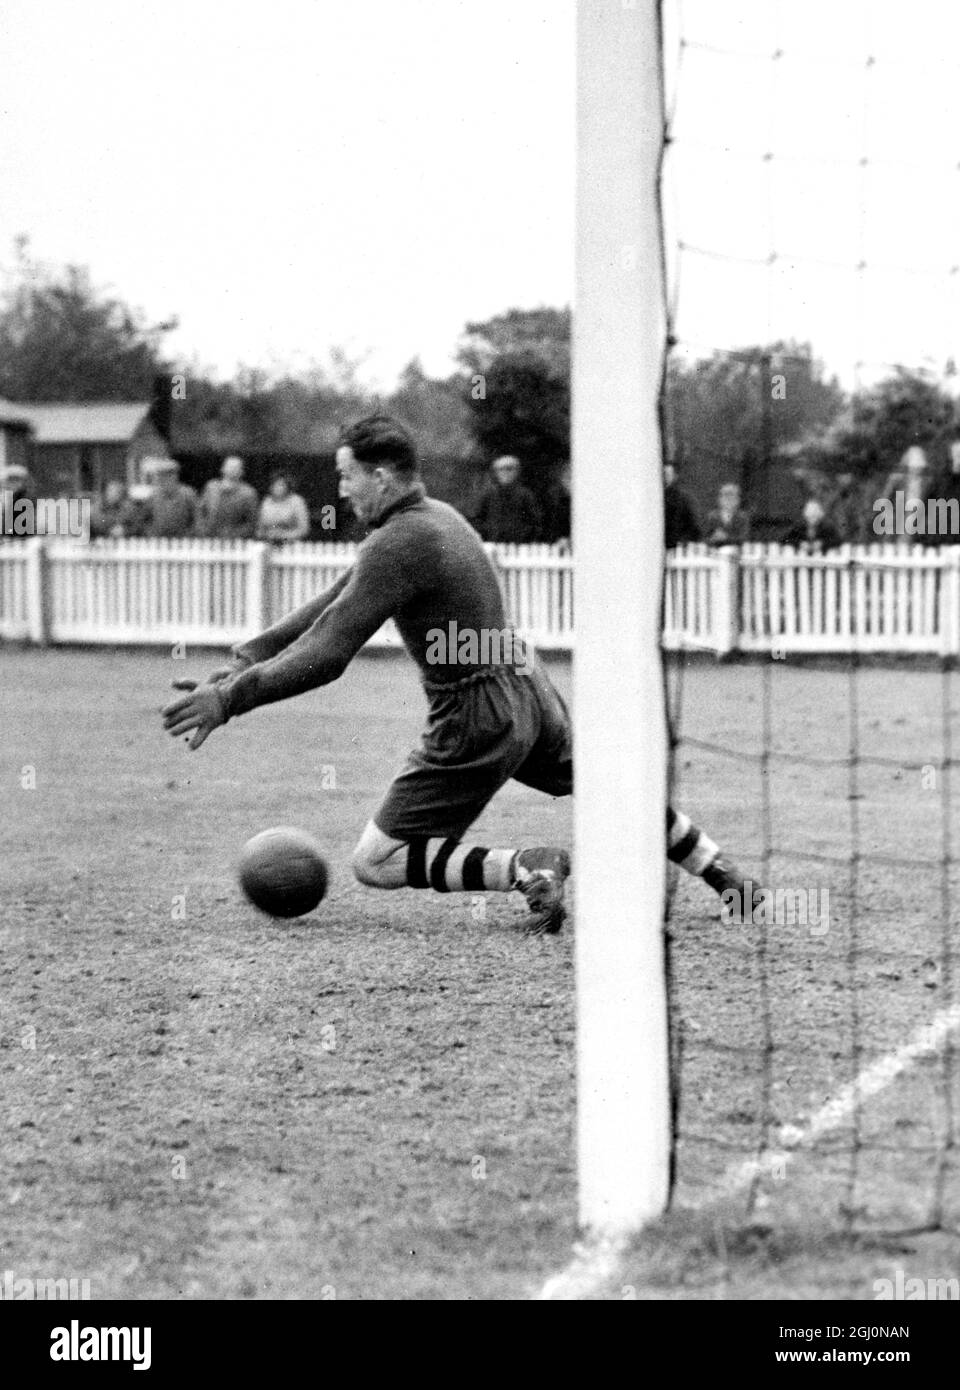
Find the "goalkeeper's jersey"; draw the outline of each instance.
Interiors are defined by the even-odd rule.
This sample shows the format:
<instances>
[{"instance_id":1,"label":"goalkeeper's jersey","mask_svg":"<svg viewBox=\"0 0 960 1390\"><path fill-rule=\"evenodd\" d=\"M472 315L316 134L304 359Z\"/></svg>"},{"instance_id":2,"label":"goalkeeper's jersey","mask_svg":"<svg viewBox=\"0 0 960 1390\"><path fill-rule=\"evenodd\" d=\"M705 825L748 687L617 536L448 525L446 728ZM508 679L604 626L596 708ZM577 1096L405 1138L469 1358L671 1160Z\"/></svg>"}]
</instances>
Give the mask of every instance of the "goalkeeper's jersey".
<instances>
[{"instance_id":1,"label":"goalkeeper's jersey","mask_svg":"<svg viewBox=\"0 0 960 1390\"><path fill-rule=\"evenodd\" d=\"M429 685L450 685L497 665L526 665L527 656L507 625L498 578L477 533L455 508L426 496L419 485L383 513L359 549L355 566L312 604L236 650L237 656L251 664L220 686L231 717L259 705L286 698L333 681L384 622L393 618L405 645Z\"/></svg>"}]
</instances>

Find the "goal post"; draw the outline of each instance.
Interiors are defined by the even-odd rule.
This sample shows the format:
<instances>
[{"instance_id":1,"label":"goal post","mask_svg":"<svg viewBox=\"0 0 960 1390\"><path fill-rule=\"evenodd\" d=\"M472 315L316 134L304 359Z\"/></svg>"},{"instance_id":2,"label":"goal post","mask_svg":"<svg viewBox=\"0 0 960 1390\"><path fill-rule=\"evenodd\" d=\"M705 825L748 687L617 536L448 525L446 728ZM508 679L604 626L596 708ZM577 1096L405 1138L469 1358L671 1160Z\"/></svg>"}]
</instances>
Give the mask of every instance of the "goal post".
<instances>
[{"instance_id":1,"label":"goal post","mask_svg":"<svg viewBox=\"0 0 960 1390\"><path fill-rule=\"evenodd\" d=\"M660 599L663 557L662 486L659 405L665 329L658 183L664 130L659 7L655 0L578 0L576 286L573 322L573 414L574 548L578 576L574 666L577 1048L579 1215L581 1225L596 1236L622 1237L662 1213L668 1200L671 1144L668 1028L663 929L667 768L667 735L660 655Z\"/></svg>"}]
</instances>

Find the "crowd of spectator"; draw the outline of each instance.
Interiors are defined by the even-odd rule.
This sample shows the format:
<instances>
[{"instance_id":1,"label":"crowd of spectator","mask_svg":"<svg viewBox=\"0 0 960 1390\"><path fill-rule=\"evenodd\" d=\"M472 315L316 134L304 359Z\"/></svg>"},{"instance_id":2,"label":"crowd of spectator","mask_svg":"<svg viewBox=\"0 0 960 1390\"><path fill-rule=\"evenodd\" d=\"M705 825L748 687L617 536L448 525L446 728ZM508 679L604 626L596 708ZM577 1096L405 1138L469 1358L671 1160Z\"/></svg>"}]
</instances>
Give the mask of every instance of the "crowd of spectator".
<instances>
[{"instance_id":1,"label":"crowd of spectator","mask_svg":"<svg viewBox=\"0 0 960 1390\"><path fill-rule=\"evenodd\" d=\"M235 454L225 458L218 477L208 480L200 494L181 480L178 461L166 457L143 460L140 482L129 485L117 480L108 482L92 507L91 532L94 537L208 537L222 539L257 539L276 545L310 538L309 507L283 471L274 474L262 499L244 477L244 460ZM701 522L698 510L679 482L674 464L664 465L664 524L666 549L699 542L715 547L740 546L754 539L773 540L811 555L874 539L863 493L851 475L841 475L827 496L808 495L793 523L774 536L768 524L759 537L753 533L753 519L736 482L724 481ZM523 479L521 461L512 454L495 458L469 518L485 541L518 544L543 542L569 548L571 529L570 466L565 466L546 488L532 489ZM903 496L918 501L931 496L960 499L960 444L954 446L946 472L927 478L921 450L910 450L879 491L881 497ZM9 465L0 479L3 488L14 496L36 498L36 488L25 466Z\"/></svg>"},{"instance_id":2,"label":"crowd of spectator","mask_svg":"<svg viewBox=\"0 0 960 1390\"><path fill-rule=\"evenodd\" d=\"M929 515L930 501L955 503L960 517L960 444L951 445L947 464L938 471L929 468L923 449L908 448L897 468L883 479L841 474L832 478L795 475L801 489L807 492L792 523L775 525L766 517L759 526L744 503L738 482L724 480L718 489L714 505L701 514L678 480L676 467L670 462L664 465L664 526L666 550L697 542L715 547L740 546L754 540L778 543L806 554L823 554L843 546L887 540L935 544L960 544L960 528L932 531L929 527L890 534L876 524L878 500L900 497L905 504L920 504ZM520 461L513 455L496 458L472 521L485 540L518 543L534 541L568 542L570 535L570 474L568 466L550 492L537 495L522 481Z\"/></svg>"},{"instance_id":3,"label":"crowd of spectator","mask_svg":"<svg viewBox=\"0 0 960 1390\"><path fill-rule=\"evenodd\" d=\"M310 531L309 511L303 497L292 490L290 479L281 472L272 477L267 495L261 499L244 477L244 461L236 455L224 460L219 477L208 481L201 494L180 480L179 464L172 458L147 459L142 466L143 482L128 486L119 481L108 482L93 508L90 528L94 537L134 537L171 538L200 536L221 539L259 539L275 544L306 539Z\"/></svg>"},{"instance_id":4,"label":"crowd of spectator","mask_svg":"<svg viewBox=\"0 0 960 1390\"><path fill-rule=\"evenodd\" d=\"M840 475L826 500L813 494L806 497L794 522L771 535L767 525L761 537L755 536L751 512L743 506L739 484L725 481L719 488L715 506L708 511L702 525L692 501L679 484L675 467L668 463L664 468L664 521L666 550L697 542L713 546L740 546L753 539L774 541L807 554L822 554L848 543L857 544L879 539L872 529L874 514L870 509L869 486L859 489L851 475ZM890 476L878 496L884 496L900 485L917 491L918 481L896 472ZM960 479L958 475L956 491L960 497Z\"/></svg>"},{"instance_id":5,"label":"crowd of spectator","mask_svg":"<svg viewBox=\"0 0 960 1390\"><path fill-rule=\"evenodd\" d=\"M244 463L239 456L225 458L219 476L207 482L200 494L180 480L179 463L170 457L145 460L141 470L144 481L128 486L118 481L108 482L93 507L92 530L93 537L210 537L222 539L259 539L276 545L310 538L310 515L304 498L293 490L290 478L281 471L272 477L267 494L261 499L244 477ZM470 519L485 540L511 543L543 542L569 544L571 516L569 468L563 470L550 488L539 497L520 480L521 466L516 456L504 456L495 460Z\"/></svg>"},{"instance_id":6,"label":"crowd of spectator","mask_svg":"<svg viewBox=\"0 0 960 1390\"><path fill-rule=\"evenodd\" d=\"M281 471L274 474L262 499L245 478L244 461L233 454L224 460L218 476L210 479L199 492L181 480L179 463L172 457L144 458L139 467L140 481L129 483L116 479L109 480L92 500L91 533L92 538L175 538L258 539L275 545L309 539L312 524L306 501L293 487L290 477ZM475 506L463 509L484 540L501 543L549 543L569 547L571 520L570 471L567 465L536 492L521 479L521 463L515 455L503 455L493 461ZM10 464L0 475L0 486L17 501L21 496L36 499L36 486L25 467Z\"/></svg>"}]
</instances>

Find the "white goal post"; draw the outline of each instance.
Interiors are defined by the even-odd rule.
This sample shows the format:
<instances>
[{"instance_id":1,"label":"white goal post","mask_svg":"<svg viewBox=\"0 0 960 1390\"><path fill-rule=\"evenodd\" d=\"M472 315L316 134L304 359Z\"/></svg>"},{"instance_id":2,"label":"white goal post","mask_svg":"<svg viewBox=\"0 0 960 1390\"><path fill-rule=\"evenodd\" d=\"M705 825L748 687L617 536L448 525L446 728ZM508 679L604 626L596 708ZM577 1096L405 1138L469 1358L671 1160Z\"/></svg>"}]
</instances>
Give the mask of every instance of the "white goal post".
<instances>
[{"instance_id":1,"label":"white goal post","mask_svg":"<svg viewBox=\"0 0 960 1390\"><path fill-rule=\"evenodd\" d=\"M665 334L658 185L663 128L662 76L657 0L578 0L578 58L576 292L573 321L573 421L574 547L578 582L574 668L576 920L579 1216L582 1227L599 1236L622 1237L663 1212L669 1195L670 1135L669 1057L663 931L667 741L660 659L660 599L663 553L661 456L658 405Z\"/></svg>"}]
</instances>

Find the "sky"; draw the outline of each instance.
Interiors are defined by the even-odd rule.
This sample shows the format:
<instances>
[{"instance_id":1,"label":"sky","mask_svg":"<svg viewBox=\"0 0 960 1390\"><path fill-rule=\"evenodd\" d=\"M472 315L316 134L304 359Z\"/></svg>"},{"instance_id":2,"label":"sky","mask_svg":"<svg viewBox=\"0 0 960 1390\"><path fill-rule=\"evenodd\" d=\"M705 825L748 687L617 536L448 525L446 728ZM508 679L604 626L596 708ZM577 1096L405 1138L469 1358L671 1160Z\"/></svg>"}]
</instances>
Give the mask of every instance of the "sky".
<instances>
[{"instance_id":1,"label":"sky","mask_svg":"<svg viewBox=\"0 0 960 1390\"><path fill-rule=\"evenodd\" d=\"M12 265L14 237L26 234L36 257L55 264L76 262L155 321L180 320L168 343L172 356L228 375L240 364L297 370L343 347L370 384L387 387L411 357L445 374L464 324L507 309L573 301L575 130L575 0L175 0L0 0L0 275ZM790 336L808 340L846 380L894 360L940 369L960 348L960 9L945 0L668 0L665 72L674 133L666 170L667 240L679 335L691 353ZM581 0L585 5L622 7L624 0Z\"/></svg>"},{"instance_id":2,"label":"sky","mask_svg":"<svg viewBox=\"0 0 960 1390\"><path fill-rule=\"evenodd\" d=\"M463 325L511 306L568 303L573 275L574 7L571 0L256 0L0 0L0 264L11 265L12 238L25 232L41 260L81 263L158 321L180 317L171 348L229 373L237 362L300 365L323 358L332 344L367 358L365 372L386 381L417 354L429 370L446 371Z\"/></svg>"},{"instance_id":3,"label":"sky","mask_svg":"<svg viewBox=\"0 0 960 1390\"><path fill-rule=\"evenodd\" d=\"M674 139L667 162L665 205L680 339L719 345L766 342L789 336L810 342L848 384L867 383L898 362L941 372L950 357L960 366L960 6L939 0L846 0L686 0L671 5L664 63Z\"/></svg>"}]
</instances>

